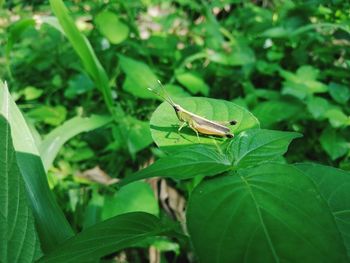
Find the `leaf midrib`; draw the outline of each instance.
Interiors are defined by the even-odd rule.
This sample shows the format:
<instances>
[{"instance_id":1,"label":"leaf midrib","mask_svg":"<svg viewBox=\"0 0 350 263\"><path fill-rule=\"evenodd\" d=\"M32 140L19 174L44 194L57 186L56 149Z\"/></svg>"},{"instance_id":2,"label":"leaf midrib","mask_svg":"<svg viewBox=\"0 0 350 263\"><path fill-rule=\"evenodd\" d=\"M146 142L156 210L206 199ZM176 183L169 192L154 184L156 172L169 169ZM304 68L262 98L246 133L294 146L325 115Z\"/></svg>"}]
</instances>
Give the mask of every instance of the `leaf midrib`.
<instances>
[{"instance_id":1,"label":"leaf midrib","mask_svg":"<svg viewBox=\"0 0 350 263\"><path fill-rule=\"evenodd\" d=\"M268 231L263 219L260 208L257 202L254 194L247 180L242 176L240 176L240 177L242 181L247 187L248 191L252 198L254 204L256 208L257 214L260 222L263 229L264 234L266 238L268 245L269 246L275 262L278 263L280 263L280 260L275 249Z\"/></svg>"}]
</instances>

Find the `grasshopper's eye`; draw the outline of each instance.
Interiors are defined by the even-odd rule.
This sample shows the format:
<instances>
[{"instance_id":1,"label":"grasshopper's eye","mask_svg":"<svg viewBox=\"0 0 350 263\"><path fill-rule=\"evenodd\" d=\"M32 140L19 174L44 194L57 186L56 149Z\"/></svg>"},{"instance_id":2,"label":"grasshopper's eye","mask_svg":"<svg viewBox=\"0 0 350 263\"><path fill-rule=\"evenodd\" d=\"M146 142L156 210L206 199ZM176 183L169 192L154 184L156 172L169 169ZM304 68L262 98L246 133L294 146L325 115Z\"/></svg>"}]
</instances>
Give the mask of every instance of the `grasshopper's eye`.
<instances>
[{"instance_id":1,"label":"grasshopper's eye","mask_svg":"<svg viewBox=\"0 0 350 263\"><path fill-rule=\"evenodd\" d=\"M173 106L173 107L176 112L180 111L180 108L176 105Z\"/></svg>"}]
</instances>

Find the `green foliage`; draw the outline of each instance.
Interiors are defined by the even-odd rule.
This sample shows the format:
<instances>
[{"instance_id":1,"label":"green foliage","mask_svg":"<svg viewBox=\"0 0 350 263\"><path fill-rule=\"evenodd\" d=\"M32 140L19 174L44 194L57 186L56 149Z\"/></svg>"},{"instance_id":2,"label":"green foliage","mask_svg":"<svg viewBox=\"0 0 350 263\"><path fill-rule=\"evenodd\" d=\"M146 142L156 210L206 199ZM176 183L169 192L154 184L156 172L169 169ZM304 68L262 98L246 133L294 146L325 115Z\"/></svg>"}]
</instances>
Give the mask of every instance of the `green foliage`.
<instances>
[{"instance_id":1,"label":"green foliage","mask_svg":"<svg viewBox=\"0 0 350 263\"><path fill-rule=\"evenodd\" d=\"M131 262L148 262L157 257L158 262L285 262L346 262L350 260L349 238L349 219L350 123L350 80L349 76L350 6L347 1L206 1L183 0L147 1L15 1L2 2L0 29L0 78L9 82L11 95L4 83L0 82L0 112L10 124L16 164L19 170L14 178L22 177L30 206L26 205L23 190L17 204L33 214L43 256L42 262L75 262L124 260ZM220 122L237 121L237 125L227 125L234 138L197 134L187 125L179 132L179 121L173 107L149 90L160 88L159 79L172 99L184 109L207 119ZM28 254L11 251L29 261L38 257L37 249L31 248ZM184 242L184 232L191 243ZM181 227L170 221L181 222Z\"/></svg>"}]
</instances>

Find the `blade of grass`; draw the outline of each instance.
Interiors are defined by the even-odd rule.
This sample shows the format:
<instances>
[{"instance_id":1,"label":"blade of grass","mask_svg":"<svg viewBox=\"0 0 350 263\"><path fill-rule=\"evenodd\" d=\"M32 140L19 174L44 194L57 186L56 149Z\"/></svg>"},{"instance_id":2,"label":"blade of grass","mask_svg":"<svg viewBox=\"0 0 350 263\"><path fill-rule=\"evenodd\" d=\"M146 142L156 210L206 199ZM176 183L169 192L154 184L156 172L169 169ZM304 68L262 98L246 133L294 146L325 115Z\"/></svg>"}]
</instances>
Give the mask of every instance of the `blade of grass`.
<instances>
[{"instance_id":1,"label":"blade of grass","mask_svg":"<svg viewBox=\"0 0 350 263\"><path fill-rule=\"evenodd\" d=\"M59 244L74 234L72 229L58 205L48 185L45 172L37 149L34 140L28 127L20 111L11 97L8 90L7 85L0 81L0 112L10 124L13 141L19 168L25 183L26 188L36 222L37 228L43 251L46 252L53 250Z\"/></svg>"},{"instance_id":2,"label":"blade of grass","mask_svg":"<svg viewBox=\"0 0 350 263\"><path fill-rule=\"evenodd\" d=\"M66 36L76 52L80 58L84 67L86 71L93 80L98 89L102 92L104 100L108 109L112 114L114 113L113 100L111 89L109 84L109 80L106 72L102 66L95 53L91 45L86 37L79 31L74 22L69 15L68 11L64 4L61 0L50 0L50 4L53 12L56 16Z\"/></svg>"},{"instance_id":3,"label":"blade of grass","mask_svg":"<svg viewBox=\"0 0 350 263\"><path fill-rule=\"evenodd\" d=\"M40 154L42 158L43 163L46 170L51 166L58 152L63 145L67 141L78 134L83 132L87 132L98 128L104 126L112 120L109 116L103 116L93 115L90 117L82 117L78 116L71 119L67 121L62 125L56 128L47 135L42 142L39 147Z\"/></svg>"}]
</instances>

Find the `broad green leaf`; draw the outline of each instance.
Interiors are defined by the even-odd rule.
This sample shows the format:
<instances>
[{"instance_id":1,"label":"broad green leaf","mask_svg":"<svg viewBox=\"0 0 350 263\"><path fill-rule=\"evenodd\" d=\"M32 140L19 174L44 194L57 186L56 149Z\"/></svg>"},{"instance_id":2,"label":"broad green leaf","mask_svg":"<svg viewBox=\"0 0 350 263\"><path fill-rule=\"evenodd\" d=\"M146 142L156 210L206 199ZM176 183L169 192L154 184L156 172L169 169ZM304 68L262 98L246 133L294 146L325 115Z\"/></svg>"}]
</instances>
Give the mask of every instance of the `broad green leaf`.
<instances>
[{"instance_id":1,"label":"broad green leaf","mask_svg":"<svg viewBox=\"0 0 350 263\"><path fill-rule=\"evenodd\" d=\"M105 194L104 203L102 209L102 220L103 220L122 214L130 212L144 212L158 216L159 210L158 203L156 199L153 191L149 184L144 182L134 182L123 187L119 190L112 196L106 196Z\"/></svg>"},{"instance_id":2,"label":"broad green leaf","mask_svg":"<svg viewBox=\"0 0 350 263\"><path fill-rule=\"evenodd\" d=\"M122 42L128 37L129 32L129 28L125 23L121 22L117 15L112 12L108 11L103 11L96 16L95 21L99 30L103 36L104 35L112 44L118 44Z\"/></svg>"},{"instance_id":3,"label":"broad green leaf","mask_svg":"<svg viewBox=\"0 0 350 263\"><path fill-rule=\"evenodd\" d=\"M274 101L268 101L260 103L253 109L252 113L260 120L261 126L265 128L273 126L273 125L282 121L286 121L294 118L299 115L302 111L302 105L297 103L293 101L273 100Z\"/></svg>"},{"instance_id":4,"label":"broad green leaf","mask_svg":"<svg viewBox=\"0 0 350 263\"><path fill-rule=\"evenodd\" d=\"M242 168L246 167L259 165L260 163L269 161L281 156L287 151L289 145L293 139L301 137L302 135L298 133L292 132L287 132L270 130L256 129L252 129L245 131L241 132L235 139L231 141L228 148L228 152L232 157L233 161L233 165L237 168Z\"/></svg>"},{"instance_id":5,"label":"broad green leaf","mask_svg":"<svg viewBox=\"0 0 350 263\"><path fill-rule=\"evenodd\" d=\"M345 138L338 132L334 129L330 127L326 127L328 128L324 129L320 137L320 142L323 148L331 158L332 160L336 160L338 158L343 156L347 153L350 152L350 142L347 142Z\"/></svg>"},{"instance_id":6,"label":"broad green leaf","mask_svg":"<svg viewBox=\"0 0 350 263\"><path fill-rule=\"evenodd\" d=\"M156 217L147 213L141 212L133 212L116 216L86 229L72 238L68 240L59 246L52 252L44 256L38 263L59 262L89 262L94 259L98 259L101 257L126 248L137 246L143 241L145 241L152 237L163 235L169 233L173 227L164 224Z\"/></svg>"},{"instance_id":7,"label":"broad green leaf","mask_svg":"<svg viewBox=\"0 0 350 263\"><path fill-rule=\"evenodd\" d=\"M183 128L180 133L178 132L179 122L173 108L168 103L163 102L152 115L150 123L152 136L157 145L165 149L177 148L177 147L195 143L210 144L218 144L216 143L223 139L206 136L199 136L199 140L197 137L195 132L188 127ZM175 99L175 102L180 104L184 108L198 115L211 120L222 121L236 120L237 124L234 126L230 126L232 132L237 133L247 129L259 127L259 122L249 111L231 102L220 100L205 98L182 98L180 99Z\"/></svg>"},{"instance_id":8,"label":"broad green leaf","mask_svg":"<svg viewBox=\"0 0 350 263\"><path fill-rule=\"evenodd\" d=\"M201 93L202 94L207 96L209 93L209 86L205 83L203 79L196 74L195 73L187 72L176 73L176 78L180 84L181 83L184 86L193 94Z\"/></svg>"},{"instance_id":9,"label":"broad green leaf","mask_svg":"<svg viewBox=\"0 0 350 263\"><path fill-rule=\"evenodd\" d=\"M158 77L153 73L149 66L142 62L140 62L122 55L118 55L120 65L127 77L123 87L127 91L137 97L148 99L146 98L154 98L157 96L148 90L149 89L159 85L157 81Z\"/></svg>"},{"instance_id":10,"label":"broad green leaf","mask_svg":"<svg viewBox=\"0 0 350 263\"><path fill-rule=\"evenodd\" d=\"M183 147L179 150L168 155L158 160L154 163L146 168L139 171L123 180L121 184L123 185L137 180L154 177L165 177L180 180L191 178L198 176L212 176L223 172L230 169L231 163L227 156L220 153L214 147L202 145L190 145L192 146Z\"/></svg>"},{"instance_id":11,"label":"broad green leaf","mask_svg":"<svg viewBox=\"0 0 350 263\"><path fill-rule=\"evenodd\" d=\"M53 12L57 17L62 28L66 36L81 60L85 70L93 80L96 86L101 92L105 101L107 107L112 113L114 112L113 105L114 104L111 89L109 85L109 80L107 74L95 54L89 42L85 36L80 32L69 15L68 11L64 4L62 0L50 0L50 4Z\"/></svg>"},{"instance_id":12,"label":"broad green leaf","mask_svg":"<svg viewBox=\"0 0 350 263\"><path fill-rule=\"evenodd\" d=\"M6 263L17 262L32 262L40 256L40 244L37 236L33 214L28 201L23 179L17 164L16 154L13 146L10 128L9 124L4 117L0 114L0 178L1 182L0 187L0 215L0 234L1 238L0 243L0 262Z\"/></svg>"},{"instance_id":13,"label":"broad green leaf","mask_svg":"<svg viewBox=\"0 0 350 263\"><path fill-rule=\"evenodd\" d=\"M105 125L111 121L111 117L105 116L92 115L91 117L75 117L65 122L65 123L53 130L47 135L45 137L39 147L40 154L45 168L47 170L49 169L62 146L70 139L75 136L83 132L87 132L96 129Z\"/></svg>"},{"instance_id":14,"label":"broad green leaf","mask_svg":"<svg viewBox=\"0 0 350 263\"><path fill-rule=\"evenodd\" d=\"M318 189L320 194L327 202L332 213L334 217L339 230L342 235L349 259L350 257L350 202L349 204L350 197L350 193L349 189L350 185L350 173L342 170L327 166L317 164L309 163L302 163L300 164L296 164L296 167L302 171L306 175L313 180Z\"/></svg>"},{"instance_id":15,"label":"broad green leaf","mask_svg":"<svg viewBox=\"0 0 350 263\"><path fill-rule=\"evenodd\" d=\"M65 107L61 106L52 107L48 106L42 105L32 110L27 113L27 116L35 120L36 121L55 126L57 126L65 120L67 113L67 111Z\"/></svg>"},{"instance_id":16,"label":"broad green leaf","mask_svg":"<svg viewBox=\"0 0 350 263\"><path fill-rule=\"evenodd\" d=\"M32 135L20 111L14 102L10 95L6 85L0 81L0 112L7 120L10 124L14 147L16 151L17 163L25 183L26 188L36 222L37 229L41 243L41 247L44 252L49 251L56 247L57 245L73 235L73 231L65 218L49 188L45 172L37 149Z\"/></svg>"},{"instance_id":17,"label":"broad green leaf","mask_svg":"<svg viewBox=\"0 0 350 263\"><path fill-rule=\"evenodd\" d=\"M316 262L348 262L344 245L336 224L327 203L320 196L312 181L297 169L292 166L280 164L265 164L251 169L241 170L240 174L234 174L202 182L192 193L187 210L187 227L196 253L200 263L263 262Z\"/></svg>"},{"instance_id":18,"label":"broad green leaf","mask_svg":"<svg viewBox=\"0 0 350 263\"><path fill-rule=\"evenodd\" d=\"M329 90L330 94L335 101L339 103L344 104L350 99L350 87L332 82L329 85Z\"/></svg>"}]
</instances>

